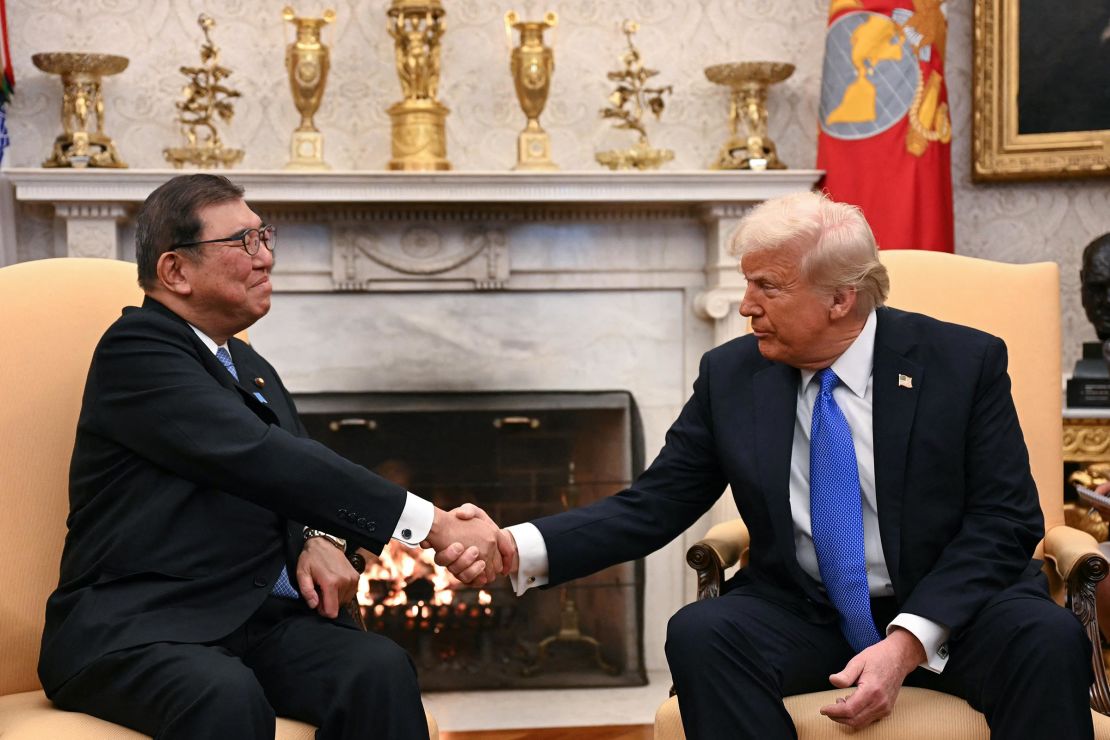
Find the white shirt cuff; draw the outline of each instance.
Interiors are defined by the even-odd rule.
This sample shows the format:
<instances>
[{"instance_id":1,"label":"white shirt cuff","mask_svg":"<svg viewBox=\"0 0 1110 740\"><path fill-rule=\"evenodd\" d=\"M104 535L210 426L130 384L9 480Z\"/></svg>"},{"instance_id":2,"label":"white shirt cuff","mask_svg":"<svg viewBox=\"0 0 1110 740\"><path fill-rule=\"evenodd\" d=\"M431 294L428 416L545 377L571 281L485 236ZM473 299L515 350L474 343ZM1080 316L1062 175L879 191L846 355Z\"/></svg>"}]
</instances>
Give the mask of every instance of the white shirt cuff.
<instances>
[{"instance_id":1,"label":"white shirt cuff","mask_svg":"<svg viewBox=\"0 0 1110 740\"><path fill-rule=\"evenodd\" d=\"M432 503L407 491L406 503L397 524L392 537L410 546L418 546L428 535L434 519L434 507Z\"/></svg>"},{"instance_id":2,"label":"white shirt cuff","mask_svg":"<svg viewBox=\"0 0 1110 740\"><path fill-rule=\"evenodd\" d=\"M530 523L523 523L505 528L513 535L517 548L518 571L510 574L511 584L516 595L520 596L530 588L546 585L548 581L548 556L545 542L537 527Z\"/></svg>"},{"instance_id":3,"label":"white shirt cuff","mask_svg":"<svg viewBox=\"0 0 1110 740\"><path fill-rule=\"evenodd\" d=\"M941 624L914 614L900 613L889 624L886 631L888 636L895 627L900 627L907 630L919 640L925 650L926 658L919 666L937 674L942 672L949 658L949 653L947 643L950 632L949 628Z\"/></svg>"}]
</instances>

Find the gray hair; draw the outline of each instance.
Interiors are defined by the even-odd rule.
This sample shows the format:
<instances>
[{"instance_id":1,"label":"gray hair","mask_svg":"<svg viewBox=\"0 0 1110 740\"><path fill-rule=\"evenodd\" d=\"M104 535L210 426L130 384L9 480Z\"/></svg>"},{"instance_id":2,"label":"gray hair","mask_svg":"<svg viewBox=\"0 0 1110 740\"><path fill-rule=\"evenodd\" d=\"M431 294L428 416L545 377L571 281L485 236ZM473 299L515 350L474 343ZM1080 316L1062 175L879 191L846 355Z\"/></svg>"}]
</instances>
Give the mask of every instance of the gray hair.
<instances>
[{"instance_id":1,"label":"gray hair","mask_svg":"<svg viewBox=\"0 0 1110 740\"><path fill-rule=\"evenodd\" d=\"M162 254L173 249L174 244L191 242L199 238L203 225L198 214L204 207L242 198L245 190L221 175L199 173L175 176L154 190L143 203L136 218L136 254L139 284L145 290L151 290L157 283L157 263Z\"/></svg>"},{"instance_id":2,"label":"gray hair","mask_svg":"<svg viewBox=\"0 0 1110 740\"><path fill-rule=\"evenodd\" d=\"M741 220L731 239L729 251L739 258L749 253L768 250L791 250L798 256L800 274L815 287L831 292L844 288L854 289L857 294L856 311L863 315L883 305L889 292L889 279L886 269L879 260L875 238L859 207L833 201L825 194L807 191L790 194L766 201L757 206Z\"/></svg>"}]
</instances>

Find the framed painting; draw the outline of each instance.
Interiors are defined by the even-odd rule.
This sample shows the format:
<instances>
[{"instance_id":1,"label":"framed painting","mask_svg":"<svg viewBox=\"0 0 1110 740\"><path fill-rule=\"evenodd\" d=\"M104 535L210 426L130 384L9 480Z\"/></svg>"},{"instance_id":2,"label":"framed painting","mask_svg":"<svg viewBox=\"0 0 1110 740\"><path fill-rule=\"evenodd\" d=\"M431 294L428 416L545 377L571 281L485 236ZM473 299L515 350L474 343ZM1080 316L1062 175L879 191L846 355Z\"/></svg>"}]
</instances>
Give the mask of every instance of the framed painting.
<instances>
[{"instance_id":1,"label":"framed painting","mask_svg":"<svg viewBox=\"0 0 1110 740\"><path fill-rule=\"evenodd\" d=\"M974 181L1023 180L1110 176L1110 1L1096 0L975 0L972 177Z\"/></svg>"}]
</instances>

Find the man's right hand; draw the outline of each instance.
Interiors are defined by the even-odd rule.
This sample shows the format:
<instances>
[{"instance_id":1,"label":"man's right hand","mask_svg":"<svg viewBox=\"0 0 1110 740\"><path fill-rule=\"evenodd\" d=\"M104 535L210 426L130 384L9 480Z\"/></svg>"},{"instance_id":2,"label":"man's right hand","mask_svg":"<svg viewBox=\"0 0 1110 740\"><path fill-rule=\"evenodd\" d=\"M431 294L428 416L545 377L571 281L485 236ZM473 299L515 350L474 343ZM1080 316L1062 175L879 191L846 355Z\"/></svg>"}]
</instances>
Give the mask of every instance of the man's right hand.
<instances>
[{"instance_id":1,"label":"man's right hand","mask_svg":"<svg viewBox=\"0 0 1110 740\"><path fill-rule=\"evenodd\" d=\"M466 585L485 585L495 580L498 575L505 575L515 572L518 568L516 541L510 532L501 528L497 532L497 545L503 566L500 571L492 572L483 568L479 573L483 580L473 579L469 580L459 573L469 575L468 570L478 561L478 554L475 548L463 548L461 544L456 543L436 555L436 562L450 570ZM477 519L486 522L491 526L497 526L484 510L473 504L467 503L451 511L450 515L464 521Z\"/></svg>"},{"instance_id":2,"label":"man's right hand","mask_svg":"<svg viewBox=\"0 0 1110 740\"><path fill-rule=\"evenodd\" d=\"M477 507L467 504L469 508L464 516L456 514L464 507L448 512L436 507L431 530L422 545L436 550L436 563L447 568L457 578L466 585L484 586L497 578L504 570L501 548L502 541L501 532L488 516Z\"/></svg>"},{"instance_id":3,"label":"man's right hand","mask_svg":"<svg viewBox=\"0 0 1110 740\"><path fill-rule=\"evenodd\" d=\"M1107 481L1100 484L1094 489L1097 494L1104 495L1110 495L1110 481ZM1095 505L1092 505L1104 519L1110 519L1110 512L1107 508Z\"/></svg>"}]
</instances>

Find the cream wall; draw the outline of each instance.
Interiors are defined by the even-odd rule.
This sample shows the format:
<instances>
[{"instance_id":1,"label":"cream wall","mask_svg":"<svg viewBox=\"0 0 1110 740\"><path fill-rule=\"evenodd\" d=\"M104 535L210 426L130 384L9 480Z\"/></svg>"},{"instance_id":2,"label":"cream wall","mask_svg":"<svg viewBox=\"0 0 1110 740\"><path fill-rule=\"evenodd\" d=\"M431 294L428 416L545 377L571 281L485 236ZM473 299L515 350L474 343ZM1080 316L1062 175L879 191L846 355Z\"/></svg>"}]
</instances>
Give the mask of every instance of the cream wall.
<instances>
[{"instance_id":1,"label":"cream wall","mask_svg":"<svg viewBox=\"0 0 1110 740\"><path fill-rule=\"evenodd\" d=\"M793 77L772 92L769 121L784 161L797 168L814 167L817 107L826 0L625 0L523 1L444 0L447 16L440 98L453 110L448 119L448 156L457 170L506 170L515 162L515 135L523 123L507 68L507 48L501 18L512 7L532 19L553 8L561 17L555 42L557 69L543 123L552 135L554 158L565 169L594 169L593 152L623 141L596 115L610 89L603 73L616 67L623 40L618 28L620 18L633 17L643 25L637 41L648 65L661 71L658 82L676 87L661 121L648 124L653 143L675 149L674 169L697 169L709 163L725 133L725 91L704 79L702 68L717 62L759 59L791 61L799 67ZM58 130L59 81L34 69L29 56L36 51L85 50L123 54L132 60L127 72L106 81L107 129L131 167L163 167L161 148L178 143L173 108L183 81L177 66L196 63L200 34L194 20L202 9L218 18L213 37L233 75L228 82L243 93L225 140L247 150L242 168L278 168L286 161L289 134L297 121L283 67L283 48L292 34L279 18L283 2L271 0L8 0L7 7L18 87L8 124L14 146L5 155L6 166L35 166L44 159ZM970 0L949 0L948 84L954 123L953 166L957 252L1015 263L1053 259L1061 264L1065 369L1074 362L1080 341L1094 339L1078 300L1079 252L1092 237L1110 230L1110 180L974 186L969 179L972 11ZM386 0L300 0L293 5L304 15L335 6L339 21L324 32L333 54L331 77L317 123L326 135L326 159L337 169L382 169L389 156L389 121L383 110L401 97L385 22ZM48 206L17 206L17 258L32 259L55 254Z\"/></svg>"}]
</instances>

